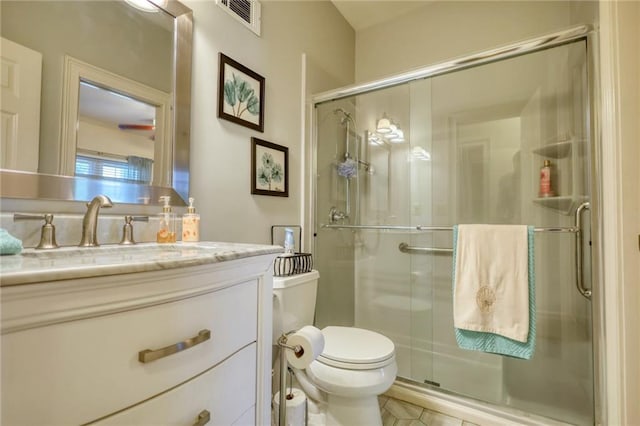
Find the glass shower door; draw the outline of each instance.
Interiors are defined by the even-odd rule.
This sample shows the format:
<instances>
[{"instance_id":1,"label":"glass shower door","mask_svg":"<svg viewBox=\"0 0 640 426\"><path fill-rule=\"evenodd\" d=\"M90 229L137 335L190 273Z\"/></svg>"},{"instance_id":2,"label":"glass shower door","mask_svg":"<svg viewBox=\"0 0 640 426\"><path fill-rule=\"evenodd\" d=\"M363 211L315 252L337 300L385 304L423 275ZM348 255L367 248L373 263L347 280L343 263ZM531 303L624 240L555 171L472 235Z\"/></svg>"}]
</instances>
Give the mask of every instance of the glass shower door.
<instances>
[{"instance_id":1,"label":"glass shower door","mask_svg":"<svg viewBox=\"0 0 640 426\"><path fill-rule=\"evenodd\" d=\"M414 224L450 225L460 223L527 224L543 227L572 227L576 208L588 198L588 178L586 42L575 43L412 83L428 92L431 103L428 117L421 121L412 120L412 127L429 122L430 176L419 178L420 170L414 170L412 210L424 213L411 219ZM451 256L412 255L411 285L415 294L431 294L431 322L425 322L419 309L413 312L414 380L432 384L451 392L576 424L593 424L593 370L590 302L576 290L574 234L535 233L535 246L537 334L535 357L528 361L457 348L453 331ZM451 247L451 234L444 235L412 236L412 244ZM540 193L540 170L547 160L551 165L552 197ZM420 359L428 337L426 329L431 333L431 375L424 376ZM426 279L414 279L422 273Z\"/></svg>"},{"instance_id":2,"label":"glass shower door","mask_svg":"<svg viewBox=\"0 0 640 426\"><path fill-rule=\"evenodd\" d=\"M594 424L594 408L591 305L576 289L575 233L535 233L535 254L537 334L535 355L528 361L458 348L453 323L452 264L450 230L427 231L414 228L419 224L446 227L461 223L524 224L540 227L573 227L576 208L589 199L588 170L589 159L586 42L582 40L524 55L318 104L315 109L316 155L317 164L315 264L320 273L316 314L316 326L343 325L376 330L394 341L400 379L475 400L573 424ZM539 193L539 173L546 160L550 162L553 195ZM392 138L378 131L379 119L386 117L403 130L402 137ZM446 249L426 252L420 248ZM357 166L348 168L350 158Z\"/></svg>"}]
</instances>

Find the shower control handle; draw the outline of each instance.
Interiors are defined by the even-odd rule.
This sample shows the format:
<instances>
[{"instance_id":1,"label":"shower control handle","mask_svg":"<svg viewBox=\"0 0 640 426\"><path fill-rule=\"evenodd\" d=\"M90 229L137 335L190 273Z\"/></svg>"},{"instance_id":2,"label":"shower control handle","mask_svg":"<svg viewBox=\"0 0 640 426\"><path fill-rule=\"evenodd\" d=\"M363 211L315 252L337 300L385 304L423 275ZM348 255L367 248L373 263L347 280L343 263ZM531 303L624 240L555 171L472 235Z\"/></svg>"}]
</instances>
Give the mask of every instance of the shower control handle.
<instances>
[{"instance_id":1,"label":"shower control handle","mask_svg":"<svg viewBox=\"0 0 640 426\"><path fill-rule=\"evenodd\" d=\"M329 215L329 222L332 224L345 219L347 216L344 212L338 211L336 207L332 207L330 210Z\"/></svg>"}]
</instances>

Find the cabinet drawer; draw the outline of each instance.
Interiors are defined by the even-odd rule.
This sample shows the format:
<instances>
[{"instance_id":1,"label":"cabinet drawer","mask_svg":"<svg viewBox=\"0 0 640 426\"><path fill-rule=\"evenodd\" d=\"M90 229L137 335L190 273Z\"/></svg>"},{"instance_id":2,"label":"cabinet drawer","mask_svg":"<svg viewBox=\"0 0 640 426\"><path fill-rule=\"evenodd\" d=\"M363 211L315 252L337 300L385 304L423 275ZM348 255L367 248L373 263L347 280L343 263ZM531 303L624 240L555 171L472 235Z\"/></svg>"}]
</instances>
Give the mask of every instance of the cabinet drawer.
<instances>
[{"instance_id":1,"label":"cabinet drawer","mask_svg":"<svg viewBox=\"0 0 640 426\"><path fill-rule=\"evenodd\" d=\"M2 335L2 389L12 389L2 393L2 424L81 424L103 417L152 397L191 378L213 366L249 343L256 341L257 329L257 281L253 280L224 289L183 300L115 314ZM196 336L204 329L211 331L211 338L190 348L152 362L142 363L138 360L140 350L163 348Z\"/></svg>"},{"instance_id":2,"label":"cabinet drawer","mask_svg":"<svg viewBox=\"0 0 640 426\"><path fill-rule=\"evenodd\" d=\"M254 405L244 412L240 418L233 422L232 426L256 426L257 422L256 421L256 406Z\"/></svg>"},{"instance_id":3,"label":"cabinet drawer","mask_svg":"<svg viewBox=\"0 0 640 426\"><path fill-rule=\"evenodd\" d=\"M256 343L246 347L214 368L180 386L141 404L97 422L95 425L182 425L189 426L197 424L198 416L209 417L209 422L199 424L228 426L240 421L239 426L255 425L255 410L249 410L255 405L256 385Z\"/></svg>"}]
</instances>

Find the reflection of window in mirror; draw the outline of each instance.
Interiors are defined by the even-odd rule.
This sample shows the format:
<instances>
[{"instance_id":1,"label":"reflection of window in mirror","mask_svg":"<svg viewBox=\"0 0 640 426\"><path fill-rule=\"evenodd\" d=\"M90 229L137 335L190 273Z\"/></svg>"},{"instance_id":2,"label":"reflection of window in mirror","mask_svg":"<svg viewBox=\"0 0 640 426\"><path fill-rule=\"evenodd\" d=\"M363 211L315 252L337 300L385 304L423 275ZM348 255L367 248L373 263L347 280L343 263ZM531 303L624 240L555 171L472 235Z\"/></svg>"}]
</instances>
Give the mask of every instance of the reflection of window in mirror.
<instances>
[{"instance_id":1,"label":"reflection of window in mirror","mask_svg":"<svg viewBox=\"0 0 640 426\"><path fill-rule=\"evenodd\" d=\"M68 56L65 59L65 83L63 93L63 129L61 141L61 174L110 178L160 186L171 186L171 181L173 150L171 106L172 95Z\"/></svg>"},{"instance_id":2,"label":"reflection of window in mirror","mask_svg":"<svg viewBox=\"0 0 640 426\"><path fill-rule=\"evenodd\" d=\"M152 105L84 81L80 81L80 87L75 172L76 176L100 177L121 180L135 183L150 184L152 180L155 136L156 108Z\"/></svg>"}]
</instances>

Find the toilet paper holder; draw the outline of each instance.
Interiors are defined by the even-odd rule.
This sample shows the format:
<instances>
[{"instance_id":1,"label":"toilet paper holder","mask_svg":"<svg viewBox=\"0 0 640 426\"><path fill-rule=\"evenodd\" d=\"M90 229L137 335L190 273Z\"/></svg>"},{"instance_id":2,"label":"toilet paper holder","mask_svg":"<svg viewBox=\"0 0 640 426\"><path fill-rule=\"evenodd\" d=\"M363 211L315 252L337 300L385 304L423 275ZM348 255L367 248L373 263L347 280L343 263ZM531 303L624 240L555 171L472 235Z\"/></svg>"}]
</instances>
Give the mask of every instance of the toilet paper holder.
<instances>
[{"instance_id":1,"label":"toilet paper holder","mask_svg":"<svg viewBox=\"0 0 640 426\"><path fill-rule=\"evenodd\" d=\"M278 346L282 348L280 352L280 382L279 405L279 418L278 422L279 426L286 426L286 398L287 400L286 384L288 368L288 364L285 352L285 350L292 350L296 357L300 358L304 353L304 349L299 345L291 345L287 344L288 335L289 335L297 331L296 330L292 330L287 333L283 333L277 341Z\"/></svg>"},{"instance_id":2,"label":"toilet paper holder","mask_svg":"<svg viewBox=\"0 0 640 426\"><path fill-rule=\"evenodd\" d=\"M281 335L281 336L278 340L278 345L283 348L288 349L293 351L296 356L296 357L300 358L304 353L304 349L302 346L298 345L290 345L286 344L288 335L289 335L295 332L295 330L293 330L289 332ZM281 352L282 354L285 352Z\"/></svg>"}]
</instances>

